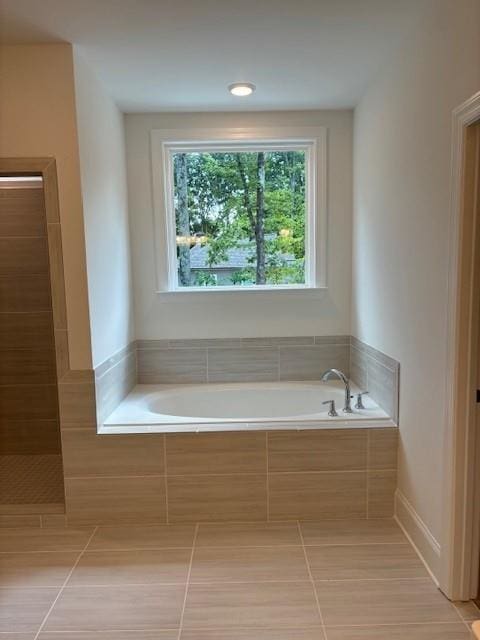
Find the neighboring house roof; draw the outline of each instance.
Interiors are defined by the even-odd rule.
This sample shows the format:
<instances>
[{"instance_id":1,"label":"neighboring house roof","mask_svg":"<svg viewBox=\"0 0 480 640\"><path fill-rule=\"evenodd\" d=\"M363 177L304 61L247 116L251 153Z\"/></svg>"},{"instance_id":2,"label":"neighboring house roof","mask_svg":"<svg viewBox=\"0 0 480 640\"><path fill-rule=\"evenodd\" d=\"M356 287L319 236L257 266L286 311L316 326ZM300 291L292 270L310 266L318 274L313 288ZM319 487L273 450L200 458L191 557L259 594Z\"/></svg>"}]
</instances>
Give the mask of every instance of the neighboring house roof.
<instances>
[{"instance_id":1,"label":"neighboring house roof","mask_svg":"<svg viewBox=\"0 0 480 640\"><path fill-rule=\"evenodd\" d=\"M239 247L228 249L227 252L228 260L208 265L207 263L208 255L208 245L194 245L190 251L190 265L191 269L203 269L207 270L228 269L240 269L254 266L249 260L254 257L255 249L245 240L245 247ZM294 261L295 257L291 254L281 254L281 257L288 262Z\"/></svg>"}]
</instances>

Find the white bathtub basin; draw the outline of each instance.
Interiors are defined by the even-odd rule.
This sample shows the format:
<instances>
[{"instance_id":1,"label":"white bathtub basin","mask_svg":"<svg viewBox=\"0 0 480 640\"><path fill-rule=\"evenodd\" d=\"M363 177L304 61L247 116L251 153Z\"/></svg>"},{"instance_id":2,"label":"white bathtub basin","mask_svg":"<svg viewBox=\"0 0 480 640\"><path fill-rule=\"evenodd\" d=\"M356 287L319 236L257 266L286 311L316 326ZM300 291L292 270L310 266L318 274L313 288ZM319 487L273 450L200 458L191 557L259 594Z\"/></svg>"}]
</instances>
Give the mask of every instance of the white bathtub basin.
<instances>
[{"instance_id":1,"label":"white bathtub basin","mask_svg":"<svg viewBox=\"0 0 480 640\"><path fill-rule=\"evenodd\" d=\"M385 412L369 397L364 397L365 410L356 410L351 414L343 414L344 398L344 386L338 382L271 382L263 383L206 384L200 385L137 385L99 429L100 433L131 433L260 429L291 428L326 428L346 426L350 427L389 426L393 424ZM334 399L339 417L328 417L328 406L322 402ZM352 386L353 393L357 390Z\"/></svg>"},{"instance_id":2,"label":"white bathtub basin","mask_svg":"<svg viewBox=\"0 0 480 640\"><path fill-rule=\"evenodd\" d=\"M344 403L344 391L334 388L280 383L264 385L204 385L191 388L176 388L152 394L147 400L148 409L155 414L197 419L245 420L302 418L313 414L326 413L329 408L321 403L326 400L335 399L337 409L340 413Z\"/></svg>"}]
</instances>

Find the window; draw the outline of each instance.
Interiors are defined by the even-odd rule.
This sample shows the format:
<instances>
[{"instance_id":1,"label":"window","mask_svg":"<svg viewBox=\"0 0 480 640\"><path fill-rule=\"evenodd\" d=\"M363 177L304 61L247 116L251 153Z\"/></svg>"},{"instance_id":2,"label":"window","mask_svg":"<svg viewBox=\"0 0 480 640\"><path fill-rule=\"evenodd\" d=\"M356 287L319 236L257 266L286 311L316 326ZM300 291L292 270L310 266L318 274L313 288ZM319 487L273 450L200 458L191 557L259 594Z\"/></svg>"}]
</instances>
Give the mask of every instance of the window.
<instances>
[{"instance_id":1,"label":"window","mask_svg":"<svg viewBox=\"0 0 480 640\"><path fill-rule=\"evenodd\" d=\"M321 260L316 259L317 235L323 225L317 225L316 199L318 188L317 139L276 139L251 138L214 140L201 138L197 132L199 138L183 142L152 137L155 183L157 188L156 211L160 200L164 203L163 220L164 236L167 247L167 274L160 272L160 289L173 291L196 291L302 289L319 286Z\"/></svg>"}]
</instances>

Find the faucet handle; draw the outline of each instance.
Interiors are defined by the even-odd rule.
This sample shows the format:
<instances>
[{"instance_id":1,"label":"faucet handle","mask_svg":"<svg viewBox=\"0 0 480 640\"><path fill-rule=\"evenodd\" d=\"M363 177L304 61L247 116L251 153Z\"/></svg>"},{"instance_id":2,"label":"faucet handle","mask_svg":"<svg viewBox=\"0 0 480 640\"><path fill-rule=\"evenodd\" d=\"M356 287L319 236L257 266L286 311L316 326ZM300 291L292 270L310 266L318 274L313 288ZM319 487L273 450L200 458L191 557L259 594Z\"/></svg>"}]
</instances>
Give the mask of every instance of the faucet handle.
<instances>
[{"instance_id":1,"label":"faucet handle","mask_svg":"<svg viewBox=\"0 0 480 640\"><path fill-rule=\"evenodd\" d=\"M321 403L324 405L329 405L329 409L328 414L331 417L336 417L339 415L338 414L335 407L335 400L328 400Z\"/></svg>"},{"instance_id":2,"label":"faucet handle","mask_svg":"<svg viewBox=\"0 0 480 640\"><path fill-rule=\"evenodd\" d=\"M368 391L364 391L357 394L357 399L355 404L355 408L358 409L365 409L364 404L363 406L362 396L363 396L370 393Z\"/></svg>"}]
</instances>

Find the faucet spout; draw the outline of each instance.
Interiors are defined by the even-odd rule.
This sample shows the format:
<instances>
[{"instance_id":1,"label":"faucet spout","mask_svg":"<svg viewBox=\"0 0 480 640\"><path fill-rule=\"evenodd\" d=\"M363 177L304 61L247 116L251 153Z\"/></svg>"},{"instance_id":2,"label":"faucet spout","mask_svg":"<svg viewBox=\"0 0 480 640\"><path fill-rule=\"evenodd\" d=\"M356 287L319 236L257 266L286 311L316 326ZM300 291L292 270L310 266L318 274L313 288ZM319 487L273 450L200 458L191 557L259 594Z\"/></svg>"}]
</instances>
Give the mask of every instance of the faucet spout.
<instances>
[{"instance_id":1,"label":"faucet spout","mask_svg":"<svg viewBox=\"0 0 480 640\"><path fill-rule=\"evenodd\" d=\"M341 380L345 386L345 401L344 405L343 412L348 413L353 413L351 406L351 401L350 382L346 375L340 370L335 368L332 368L327 370L322 374L321 379L323 381L328 381L331 377L335 377Z\"/></svg>"}]
</instances>

